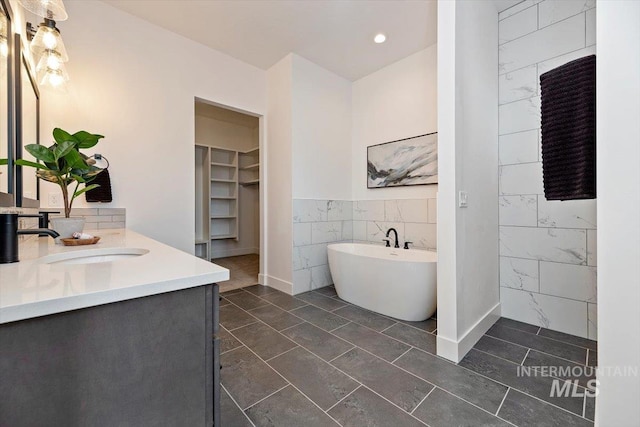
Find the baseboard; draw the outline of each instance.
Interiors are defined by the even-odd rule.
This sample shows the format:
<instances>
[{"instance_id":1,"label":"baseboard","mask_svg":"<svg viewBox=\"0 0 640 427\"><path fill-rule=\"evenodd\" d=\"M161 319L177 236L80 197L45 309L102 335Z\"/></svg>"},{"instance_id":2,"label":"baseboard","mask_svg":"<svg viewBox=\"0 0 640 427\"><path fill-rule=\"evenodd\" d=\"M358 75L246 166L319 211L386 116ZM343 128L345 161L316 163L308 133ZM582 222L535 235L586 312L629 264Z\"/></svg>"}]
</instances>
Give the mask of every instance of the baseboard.
<instances>
[{"instance_id":1,"label":"baseboard","mask_svg":"<svg viewBox=\"0 0 640 427\"><path fill-rule=\"evenodd\" d=\"M264 275L264 279L266 279L266 285L275 289L279 290L288 294L292 296L293 288L293 283L285 281L275 277L267 275Z\"/></svg>"},{"instance_id":2,"label":"baseboard","mask_svg":"<svg viewBox=\"0 0 640 427\"><path fill-rule=\"evenodd\" d=\"M469 351L495 322L499 319L501 312L501 305L498 303L484 315L468 330L464 334L457 342L439 335L437 337L437 355L443 357L456 363L460 362Z\"/></svg>"},{"instance_id":3,"label":"baseboard","mask_svg":"<svg viewBox=\"0 0 640 427\"><path fill-rule=\"evenodd\" d=\"M266 286L266 276L263 274L258 274L258 282L261 286L262 285Z\"/></svg>"},{"instance_id":4,"label":"baseboard","mask_svg":"<svg viewBox=\"0 0 640 427\"><path fill-rule=\"evenodd\" d=\"M259 248L239 248L235 249L231 249L211 250L211 258L213 259L244 255L253 254L259 254Z\"/></svg>"}]
</instances>

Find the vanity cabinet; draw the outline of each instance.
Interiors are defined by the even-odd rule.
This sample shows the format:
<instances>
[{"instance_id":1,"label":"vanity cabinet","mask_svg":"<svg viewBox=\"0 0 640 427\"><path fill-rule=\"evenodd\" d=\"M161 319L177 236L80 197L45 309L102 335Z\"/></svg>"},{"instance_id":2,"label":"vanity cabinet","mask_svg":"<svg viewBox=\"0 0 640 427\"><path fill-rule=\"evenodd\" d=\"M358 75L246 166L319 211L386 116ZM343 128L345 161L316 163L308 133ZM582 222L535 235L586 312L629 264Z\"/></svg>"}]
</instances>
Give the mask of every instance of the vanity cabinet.
<instances>
[{"instance_id":1,"label":"vanity cabinet","mask_svg":"<svg viewBox=\"0 0 640 427\"><path fill-rule=\"evenodd\" d=\"M220 398L218 320L218 285L211 284L7 323L0 325L0 426L206 426L219 425Z\"/></svg>"}]
</instances>

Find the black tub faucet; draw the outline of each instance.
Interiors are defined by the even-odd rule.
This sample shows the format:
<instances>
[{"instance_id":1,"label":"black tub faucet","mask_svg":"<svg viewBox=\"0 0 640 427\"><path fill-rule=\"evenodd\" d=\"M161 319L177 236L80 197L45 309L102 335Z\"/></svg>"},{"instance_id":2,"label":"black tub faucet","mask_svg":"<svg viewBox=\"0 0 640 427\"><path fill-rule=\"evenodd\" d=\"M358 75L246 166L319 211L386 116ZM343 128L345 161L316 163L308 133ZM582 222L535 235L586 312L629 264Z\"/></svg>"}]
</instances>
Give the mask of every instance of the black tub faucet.
<instances>
[{"instance_id":1,"label":"black tub faucet","mask_svg":"<svg viewBox=\"0 0 640 427\"><path fill-rule=\"evenodd\" d=\"M399 248L399 243L397 230L395 228L391 228L387 230L386 237L389 238L391 232L393 231L395 235L395 241L394 248ZM385 246L390 246L390 243L388 239L384 239L387 241L387 245Z\"/></svg>"},{"instance_id":2,"label":"black tub faucet","mask_svg":"<svg viewBox=\"0 0 640 427\"><path fill-rule=\"evenodd\" d=\"M44 228L28 229L18 229L18 219L24 217L41 218L41 215L24 215L12 213L13 214L0 214L0 264L19 262L18 241L18 235L47 235L53 238L60 237L56 231Z\"/></svg>"}]
</instances>

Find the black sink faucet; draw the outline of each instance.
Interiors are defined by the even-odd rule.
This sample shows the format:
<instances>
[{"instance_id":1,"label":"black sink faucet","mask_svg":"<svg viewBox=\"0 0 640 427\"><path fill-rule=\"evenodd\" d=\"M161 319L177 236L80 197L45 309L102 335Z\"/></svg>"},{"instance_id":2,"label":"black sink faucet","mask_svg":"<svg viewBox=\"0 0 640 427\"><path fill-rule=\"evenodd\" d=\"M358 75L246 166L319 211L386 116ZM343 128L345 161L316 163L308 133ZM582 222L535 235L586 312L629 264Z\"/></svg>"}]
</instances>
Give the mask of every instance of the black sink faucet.
<instances>
[{"instance_id":1,"label":"black sink faucet","mask_svg":"<svg viewBox=\"0 0 640 427\"><path fill-rule=\"evenodd\" d=\"M41 215L25 215L12 213L10 214L0 214L0 264L19 262L18 239L18 235L47 235L53 238L60 237L56 231L44 228L28 229L18 229L18 219L22 217L41 218Z\"/></svg>"},{"instance_id":2,"label":"black sink faucet","mask_svg":"<svg viewBox=\"0 0 640 427\"><path fill-rule=\"evenodd\" d=\"M399 248L398 234L396 229L395 228L391 228L387 231L386 236L388 239L389 237L391 232L393 231L395 235L395 241L394 248ZM387 246L390 246L389 241L387 238Z\"/></svg>"}]
</instances>

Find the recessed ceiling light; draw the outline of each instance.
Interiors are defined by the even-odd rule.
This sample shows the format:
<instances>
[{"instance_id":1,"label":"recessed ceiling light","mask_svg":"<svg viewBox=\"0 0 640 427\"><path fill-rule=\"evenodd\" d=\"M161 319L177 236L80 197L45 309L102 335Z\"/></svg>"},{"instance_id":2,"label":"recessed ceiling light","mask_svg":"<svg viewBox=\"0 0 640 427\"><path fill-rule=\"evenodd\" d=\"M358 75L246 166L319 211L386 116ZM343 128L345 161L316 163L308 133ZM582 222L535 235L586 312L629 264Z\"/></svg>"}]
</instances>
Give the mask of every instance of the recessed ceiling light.
<instances>
[{"instance_id":1,"label":"recessed ceiling light","mask_svg":"<svg viewBox=\"0 0 640 427\"><path fill-rule=\"evenodd\" d=\"M384 43L386 41L386 37L384 34L380 33L381 34L377 34L374 38L374 42L380 44L380 43Z\"/></svg>"}]
</instances>

